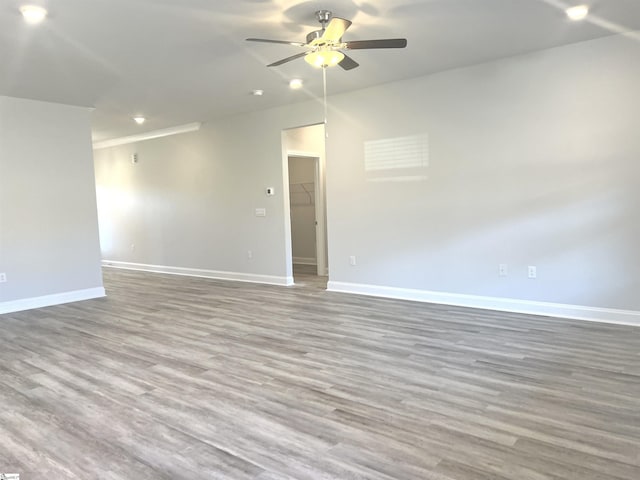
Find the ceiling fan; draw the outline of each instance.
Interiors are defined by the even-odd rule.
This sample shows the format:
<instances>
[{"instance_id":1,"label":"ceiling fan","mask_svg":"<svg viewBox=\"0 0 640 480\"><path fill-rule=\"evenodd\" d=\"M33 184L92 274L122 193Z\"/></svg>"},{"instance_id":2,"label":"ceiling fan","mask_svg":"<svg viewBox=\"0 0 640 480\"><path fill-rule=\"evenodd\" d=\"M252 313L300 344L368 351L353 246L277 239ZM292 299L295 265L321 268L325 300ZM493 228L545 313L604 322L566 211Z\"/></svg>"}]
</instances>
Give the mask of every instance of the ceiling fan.
<instances>
[{"instance_id":1,"label":"ceiling fan","mask_svg":"<svg viewBox=\"0 0 640 480\"><path fill-rule=\"evenodd\" d=\"M309 33L306 38L307 43L255 38L247 38L246 41L285 44L305 48L305 51L272 63L268 67L278 66L302 57L310 64L317 67L326 67L338 65L345 70L352 70L360 65L340 50L395 48L403 48L407 46L407 40L403 38L352 41L348 42L342 41L342 36L352 23L351 21L337 17L333 17L332 12L327 10L320 10L316 12L316 17L322 28Z\"/></svg>"}]
</instances>

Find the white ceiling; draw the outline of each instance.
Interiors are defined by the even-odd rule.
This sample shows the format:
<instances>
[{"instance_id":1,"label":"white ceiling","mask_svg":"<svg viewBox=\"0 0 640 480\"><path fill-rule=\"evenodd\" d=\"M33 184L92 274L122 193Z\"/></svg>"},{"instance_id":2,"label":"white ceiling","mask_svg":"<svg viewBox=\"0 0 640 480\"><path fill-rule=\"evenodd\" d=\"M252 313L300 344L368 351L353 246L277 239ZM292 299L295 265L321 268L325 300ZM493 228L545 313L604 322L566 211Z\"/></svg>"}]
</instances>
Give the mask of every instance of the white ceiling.
<instances>
[{"instance_id":1,"label":"white ceiling","mask_svg":"<svg viewBox=\"0 0 640 480\"><path fill-rule=\"evenodd\" d=\"M0 5L0 94L96 108L93 114L93 134L96 141L310 99L322 92L322 73L300 59L280 67L268 68L264 65L301 51L297 47L245 42L247 36L304 42L306 33L319 27L313 13L320 9L331 9L335 15L354 21L344 40L407 37L408 47L402 50L358 50L349 53L362 66L349 72L335 67L328 71L330 93L336 93L612 34L640 28L640 0L408 0L1 0ZM24 3L44 5L50 12L46 22L37 26L26 25L17 9ZM588 22L568 22L562 8L581 3L589 3L593 10ZM290 91L288 81L295 76L305 80L303 91ZM142 127L132 123L131 116L142 113L149 119ZM257 98L249 94L252 89L265 89L265 95Z\"/></svg>"}]
</instances>

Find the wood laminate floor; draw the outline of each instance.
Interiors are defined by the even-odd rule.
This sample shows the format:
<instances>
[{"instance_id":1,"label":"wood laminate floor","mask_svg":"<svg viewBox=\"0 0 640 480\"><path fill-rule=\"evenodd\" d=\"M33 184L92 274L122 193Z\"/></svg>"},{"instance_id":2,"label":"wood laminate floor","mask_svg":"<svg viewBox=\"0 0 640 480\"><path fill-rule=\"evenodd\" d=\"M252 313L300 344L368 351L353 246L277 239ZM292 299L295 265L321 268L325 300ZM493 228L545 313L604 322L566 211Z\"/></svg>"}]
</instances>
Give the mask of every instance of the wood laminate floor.
<instances>
[{"instance_id":1,"label":"wood laminate floor","mask_svg":"<svg viewBox=\"0 0 640 480\"><path fill-rule=\"evenodd\" d=\"M0 472L20 472L23 480L107 479L112 480L172 479L297 480L311 479L542 480L639 480L640 472L640 330L636 328L423 304L325 292L318 282L297 278L299 285L287 288L108 269L104 270L108 298L0 316Z\"/></svg>"},{"instance_id":2,"label":"wood laminate floor","mask_svg":"<svg viewBox=\"0 0 640 480\"><path fill-rule=\"evenodd\" d=\"M321 276L317 275L317 267L314 265L304 265L294 264L293 266L294 282L297 287L305 287L309 289L319 289L326 290L327 286L328 278L327 276Z\"/></svg>"}]
</instances>

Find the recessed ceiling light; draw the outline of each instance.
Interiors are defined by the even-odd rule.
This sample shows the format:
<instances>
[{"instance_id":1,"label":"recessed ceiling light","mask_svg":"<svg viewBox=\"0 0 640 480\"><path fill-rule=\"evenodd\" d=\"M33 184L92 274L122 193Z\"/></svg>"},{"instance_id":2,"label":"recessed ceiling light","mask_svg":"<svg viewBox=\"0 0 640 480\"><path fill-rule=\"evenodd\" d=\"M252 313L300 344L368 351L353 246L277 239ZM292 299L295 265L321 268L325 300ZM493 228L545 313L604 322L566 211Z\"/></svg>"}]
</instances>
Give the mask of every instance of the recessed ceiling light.
<instances>
[{"instance_id":1,"label":"recessed ceiling light","mask_svg":"<svg viewBox=\"0 0 640 480\"><path fill-rule=\"evenodd\" d=\"M133 119L138 125L142 125L146 120L147 119L143 116L140 115L133 117Z\"/></svg>"},{"instance_id":2,"label":"recessed ceiling light","mask_svg":"<svg viewBox=\"0 0 640 480\"><path fill-rule=\"evenodd\" d=\"M293 89L298 89L302 88L303 84L303 81L300 79L295 78L297 79L292 79L289 83L290 88Z\"/></svg>"},{"instance_id":3,"label":"recessed ceiling light","mask_svg":"<svg viewBox=\"0 0 640 480\"><path fill-rule=\"evenodd\" d=\"M253 96L260 96L264 95L264 90L260 89L255 89L251 92Z\"/></svg>"},{"instance_id":4,"label":"recessed ceiling light","mask_svg":"<svg viewBox=\"0 0 640 480\"><path fill-rule=\"evenodd\" d=\"M589 14L589 7L586 5L580 5L565 9L568 18L574 21L584 20Z\"/></svg>"},{"instance_id":5,"label":"recessed ceiling light","mask_svg":"<svg viewBox=\"0 0 640 480\"><path fill-rule=\"evenodd\" d=\"M25 5L19 8L22 14L25 21L30 24L36 24L42 22L45 18L47 14L47 10L39 6L31 5Z\"/></svg>"}]
</instances>

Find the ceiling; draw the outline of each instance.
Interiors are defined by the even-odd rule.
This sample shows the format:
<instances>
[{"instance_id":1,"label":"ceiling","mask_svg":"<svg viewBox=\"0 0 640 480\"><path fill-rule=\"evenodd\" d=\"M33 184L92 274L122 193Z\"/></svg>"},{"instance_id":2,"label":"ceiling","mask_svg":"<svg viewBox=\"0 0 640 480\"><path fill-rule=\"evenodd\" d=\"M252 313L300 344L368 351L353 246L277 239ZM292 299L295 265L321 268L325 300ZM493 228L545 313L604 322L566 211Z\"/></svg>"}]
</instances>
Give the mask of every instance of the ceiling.
<instances>
[{"instance_id":1,"label":"ceiling","mask_svg":"<svg viewBox=\"0 0 640 480\"><path fill-rule=\"evenodd\" d=\"M96 108L92 115L94 142L301 101L322 94L322 73L300 59L279 67L268 68L264 65L299 52L298 47L246 42L247 37L303 41L307 33L319 27L313 12L320 9L331 9L335 15L354 21L345 36L346 40L407 37L408 47L402 50L360 50L349 53L362 66L349 72L336 67L328 70L329 94L351 90L631 30L640 30L640 0L629 0L289 0L2 0L0 7L0 95L5 95ZM24 23L18 10L24 3L43 5L50 13L44 23L36 26ZM564 6L588 2L593 12L586 22L570 22L563 13ZM296 76L305 81L303 90L289 90L288 81ZM148 122L136 126L131 117L143 113ZM252 89L263 89L266 93L260 97L250 95Z\"/></svg>"}]
</instances>

